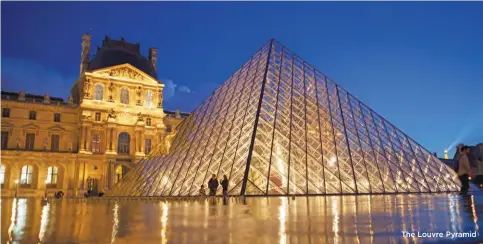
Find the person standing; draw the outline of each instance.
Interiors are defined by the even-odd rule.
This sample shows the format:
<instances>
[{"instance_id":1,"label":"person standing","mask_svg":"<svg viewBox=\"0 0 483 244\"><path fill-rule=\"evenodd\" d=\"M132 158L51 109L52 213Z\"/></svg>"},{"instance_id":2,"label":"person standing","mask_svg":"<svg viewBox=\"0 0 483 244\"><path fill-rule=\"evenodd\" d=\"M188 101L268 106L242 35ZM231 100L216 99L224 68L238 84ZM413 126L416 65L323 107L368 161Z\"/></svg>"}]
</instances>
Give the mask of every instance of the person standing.
<instances>
[{"instance_id":1,"label":"person standing","mask_svg":"<svg viewBox=\"0 0 483 244\"><path fill-rule=\"evenodd\" d=\"M223 196L224 198L228 195L227 194L228 189L229 181L226 175L224 175L223 178L224 179L220 182L223 190Z\"/></svg>"},{"instance_id":2,"label":"person standing","mask_svg":"<svg viewBox=\"0 0 483 244\"><path fill-rule=\"evenodd\" d=\"M470 164L468 159L469 147L467 146L462 146L459 148L458 169L458 176L460 180L462 185L461 188L461 193L459 194L465 195L467 194L469 187L469 174L471 170Z\"/></svg>"},{"instance_id":3,"label":"person standing","mask_svg":"<svg viewBox=\"0 0 483 244\"><path fill-rule=\"evenodd\" d=\"M200 196L204 197L205 195L206 197L206 194L204 186L205 185L201 185L200 192L199 191Z\"/></svg>"},{"instance_id":4,"label":"person standing","mask_svg":"<svg viewBox=\"0 0 483 244\"><path fill-rule=\"evenodd\" d=\"M215 174L213 174L211 179L208 181L208 185L210 192L210 196L216 196L216 191L219 185L218 181Z\"/></svg>"}]
</instances>

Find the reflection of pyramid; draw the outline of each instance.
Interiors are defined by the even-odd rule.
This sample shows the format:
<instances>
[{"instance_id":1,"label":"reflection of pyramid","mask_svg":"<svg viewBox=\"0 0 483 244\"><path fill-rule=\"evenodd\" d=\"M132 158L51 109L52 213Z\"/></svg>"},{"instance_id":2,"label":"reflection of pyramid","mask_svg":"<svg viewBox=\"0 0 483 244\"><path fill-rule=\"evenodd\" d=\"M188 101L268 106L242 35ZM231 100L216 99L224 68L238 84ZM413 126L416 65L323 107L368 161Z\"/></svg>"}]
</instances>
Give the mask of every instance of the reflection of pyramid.
<instances>
[{"instance_id":1,"label":"reflection of pyramid","mask_svg":"<svg viewBox=\"0 0 483 244\"><path fill-rule=\"evenodd\" d=\"M273 40L268 43L237 71L207 99L179 126L169 154L164 157L157 157L143 161L118 184L108 195L115 196L176 196L197 195L202 184L206 185L211 175L216 174L219 179L225 174L230 178L229 195L254 195L379 193L458 191L459 182L455 173L426 150L354 97L278 43Z\"/></svg>"}]
</instances>

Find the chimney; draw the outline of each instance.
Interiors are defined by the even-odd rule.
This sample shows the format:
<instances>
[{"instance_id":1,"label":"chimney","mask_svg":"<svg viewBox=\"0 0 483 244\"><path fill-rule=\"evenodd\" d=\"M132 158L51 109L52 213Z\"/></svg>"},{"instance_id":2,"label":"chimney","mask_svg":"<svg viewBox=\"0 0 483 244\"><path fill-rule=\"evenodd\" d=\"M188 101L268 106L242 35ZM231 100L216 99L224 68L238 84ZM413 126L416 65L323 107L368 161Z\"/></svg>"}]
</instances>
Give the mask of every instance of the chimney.
<instances>
[{"instance_id":1,"label":"chimney","mask_svg":"<svg viewBox=\"0 0 483 244\"><path fill-rule=\"evenodd\" d=\"M157 71L157 48L149 48L149 59L151 63L151 64L155 71Z\"/></svg>"},{"instance_id":2,"label":"chimney","mask_svg":"<svg viewBox=\"0 0 483 244\"><path fill-rule=\"evenodd\" d=\"M82 49L81 56L80 73L81 77L85 71L87 71L89 61L91 42L91 35L89 34L84 34L82 37Z\"/></svg>"}]
</instances>

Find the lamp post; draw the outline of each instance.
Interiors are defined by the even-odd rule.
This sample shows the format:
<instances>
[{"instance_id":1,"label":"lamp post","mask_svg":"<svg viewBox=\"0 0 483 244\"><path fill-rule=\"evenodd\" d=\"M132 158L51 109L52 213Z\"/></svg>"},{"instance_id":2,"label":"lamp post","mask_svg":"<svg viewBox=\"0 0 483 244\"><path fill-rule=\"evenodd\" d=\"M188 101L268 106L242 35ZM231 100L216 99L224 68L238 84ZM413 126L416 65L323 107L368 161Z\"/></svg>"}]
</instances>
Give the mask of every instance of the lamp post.
<instances>
[{"instance_id":1,"label":"lamp post","mask_svg":"<svg viewBox=\"0 0 483 244\"><path fill-rule=\"evenodd\" d=\"M18 190L18 186L19 180L15 180L16 187L15 194L15 198L17 198Z\"/></svg>"}]
</instances>

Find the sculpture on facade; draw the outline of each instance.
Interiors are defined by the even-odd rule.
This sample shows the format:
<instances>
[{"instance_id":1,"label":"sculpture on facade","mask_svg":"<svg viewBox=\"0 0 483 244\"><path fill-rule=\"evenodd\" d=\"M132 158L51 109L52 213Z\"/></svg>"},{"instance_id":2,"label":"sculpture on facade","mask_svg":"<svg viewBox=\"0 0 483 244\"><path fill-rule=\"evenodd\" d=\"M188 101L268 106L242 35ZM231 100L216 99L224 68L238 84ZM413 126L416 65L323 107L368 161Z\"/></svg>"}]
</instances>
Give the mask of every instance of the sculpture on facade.
<instances>
[{"instance_id":1,"label":"sculpture on facade","mask_svg":"<svg viewBox=\"0 0 483 244\"><path fill-rule=\"evenodd\" d=\"M48 140L46 137L43 142L44 151L45 150L47 150L48 144Z\"/></svg>"},{"instance_id":2,"label":"sculpture on facade","mask_svg":"<svg viewBox=\"0 0 483 244\"><path fill-rule=\"evenodd\" d=\"M16 138L16 148L19 149L22 143L22 141L20 137L18 135Z\"/></svg>"},{"instance_id":3,"label":"sculpture on facade","mask_svg":"<svg viewBox=\"0 0 483 244\"><path fill-rule=\"evenodd\" d=\"M139 112L137 116L138 116L138 122L144 121L144 120L143 116L141 112Z\"/></svg>"},{"instance_id":4,"label":"sculpture on facade","mask_svg":"<svg viewBox=\"0 0 483 244\"><path fill-rule=\"evenodd\" d=\"M20 101L24 101L25 99L25 92L24 91L20 91L19 93L18 100Z\"/></svg>"},{"instance_id":5,"label":"sculpture on facade","mask_svg":"<svg viewBox=\"0 0 483 244\"><path fill-rule=\"evenodd\" d=\"M112 118L115 119L116 117L116 115L114 109L110 109L112 110L108 113L108 119Z\"/></svg>"},{"instance_id":6,"label":"sculpture on facade","mask_svg":"<svg viewBox=\"0 0 483 244\"><path fill-rule=\"evenodd\" d=\"M166 154L169 153L170 147L171 147L171 143L173 138L176 134L177 132L175 128L172 132L165 137L165 148L166 152L165 152Z\"/></svg>"},{"instance_id":7,"label":"sculpture on facade","mask_svg":"<svg viewBox=\"0 0 483 244\"><path fill-rule=\"evenodd\" d=\"M163 98L163 94L161 89L159 89L158 92L159 99L158 102L158 108L161 108L162 106Z\"/></svg>"},{"instance_id":8,"label":"sculpture on facade","mask_svg":"<svg viewBox=\"0 0 483 244\"><path fill-rule=\"evenodd\" d=\"M137 105L141 105L141 102L142 90L141 86L138 86L137 90L136 88L136 103Z\"/></svg>"},{"instance_id":9,"label":"sculpture on facade","mask_svg":"<svg viewBox=\"0 0 483 244\"><path fill-rule=\"evenodd\" d=\"M44 97L44 101L42 102L46 103L50 103L50 96L47 94L45 94Z\"/></svg>"},{"instance_id":10,"label":"sculpture on facade","mask_svg":"<svg viewBox=\"0 0 483 244\"><path fill-rule=\"evenodd\" d=\"M71 96L68 97L68 102L69 104L73 104L74 100L73 102L73 97Z\"/></svg>"},{"instance_id":11,"label":"sculpture on facade","mask_svg":"<svg viewBox=\"0 0 483 244\"><path fill-rule=\"evenodd\" d=\"M88 79L86 79L84 83L84 98L89 98L90 96L90 80Z\"/></svg>"},{"instance_id":12,"label":"sculpture on facade","mask_svg":"<svg viewBox=\"0 0 483 244\"><path fill-rule=\"evenodd\" d=\"M108 100L109 102L113 102L114 100L115 86L113 82L111 82L108 88L108 92L109 92L108 96Z\"/></svg>"}]
</instances>

